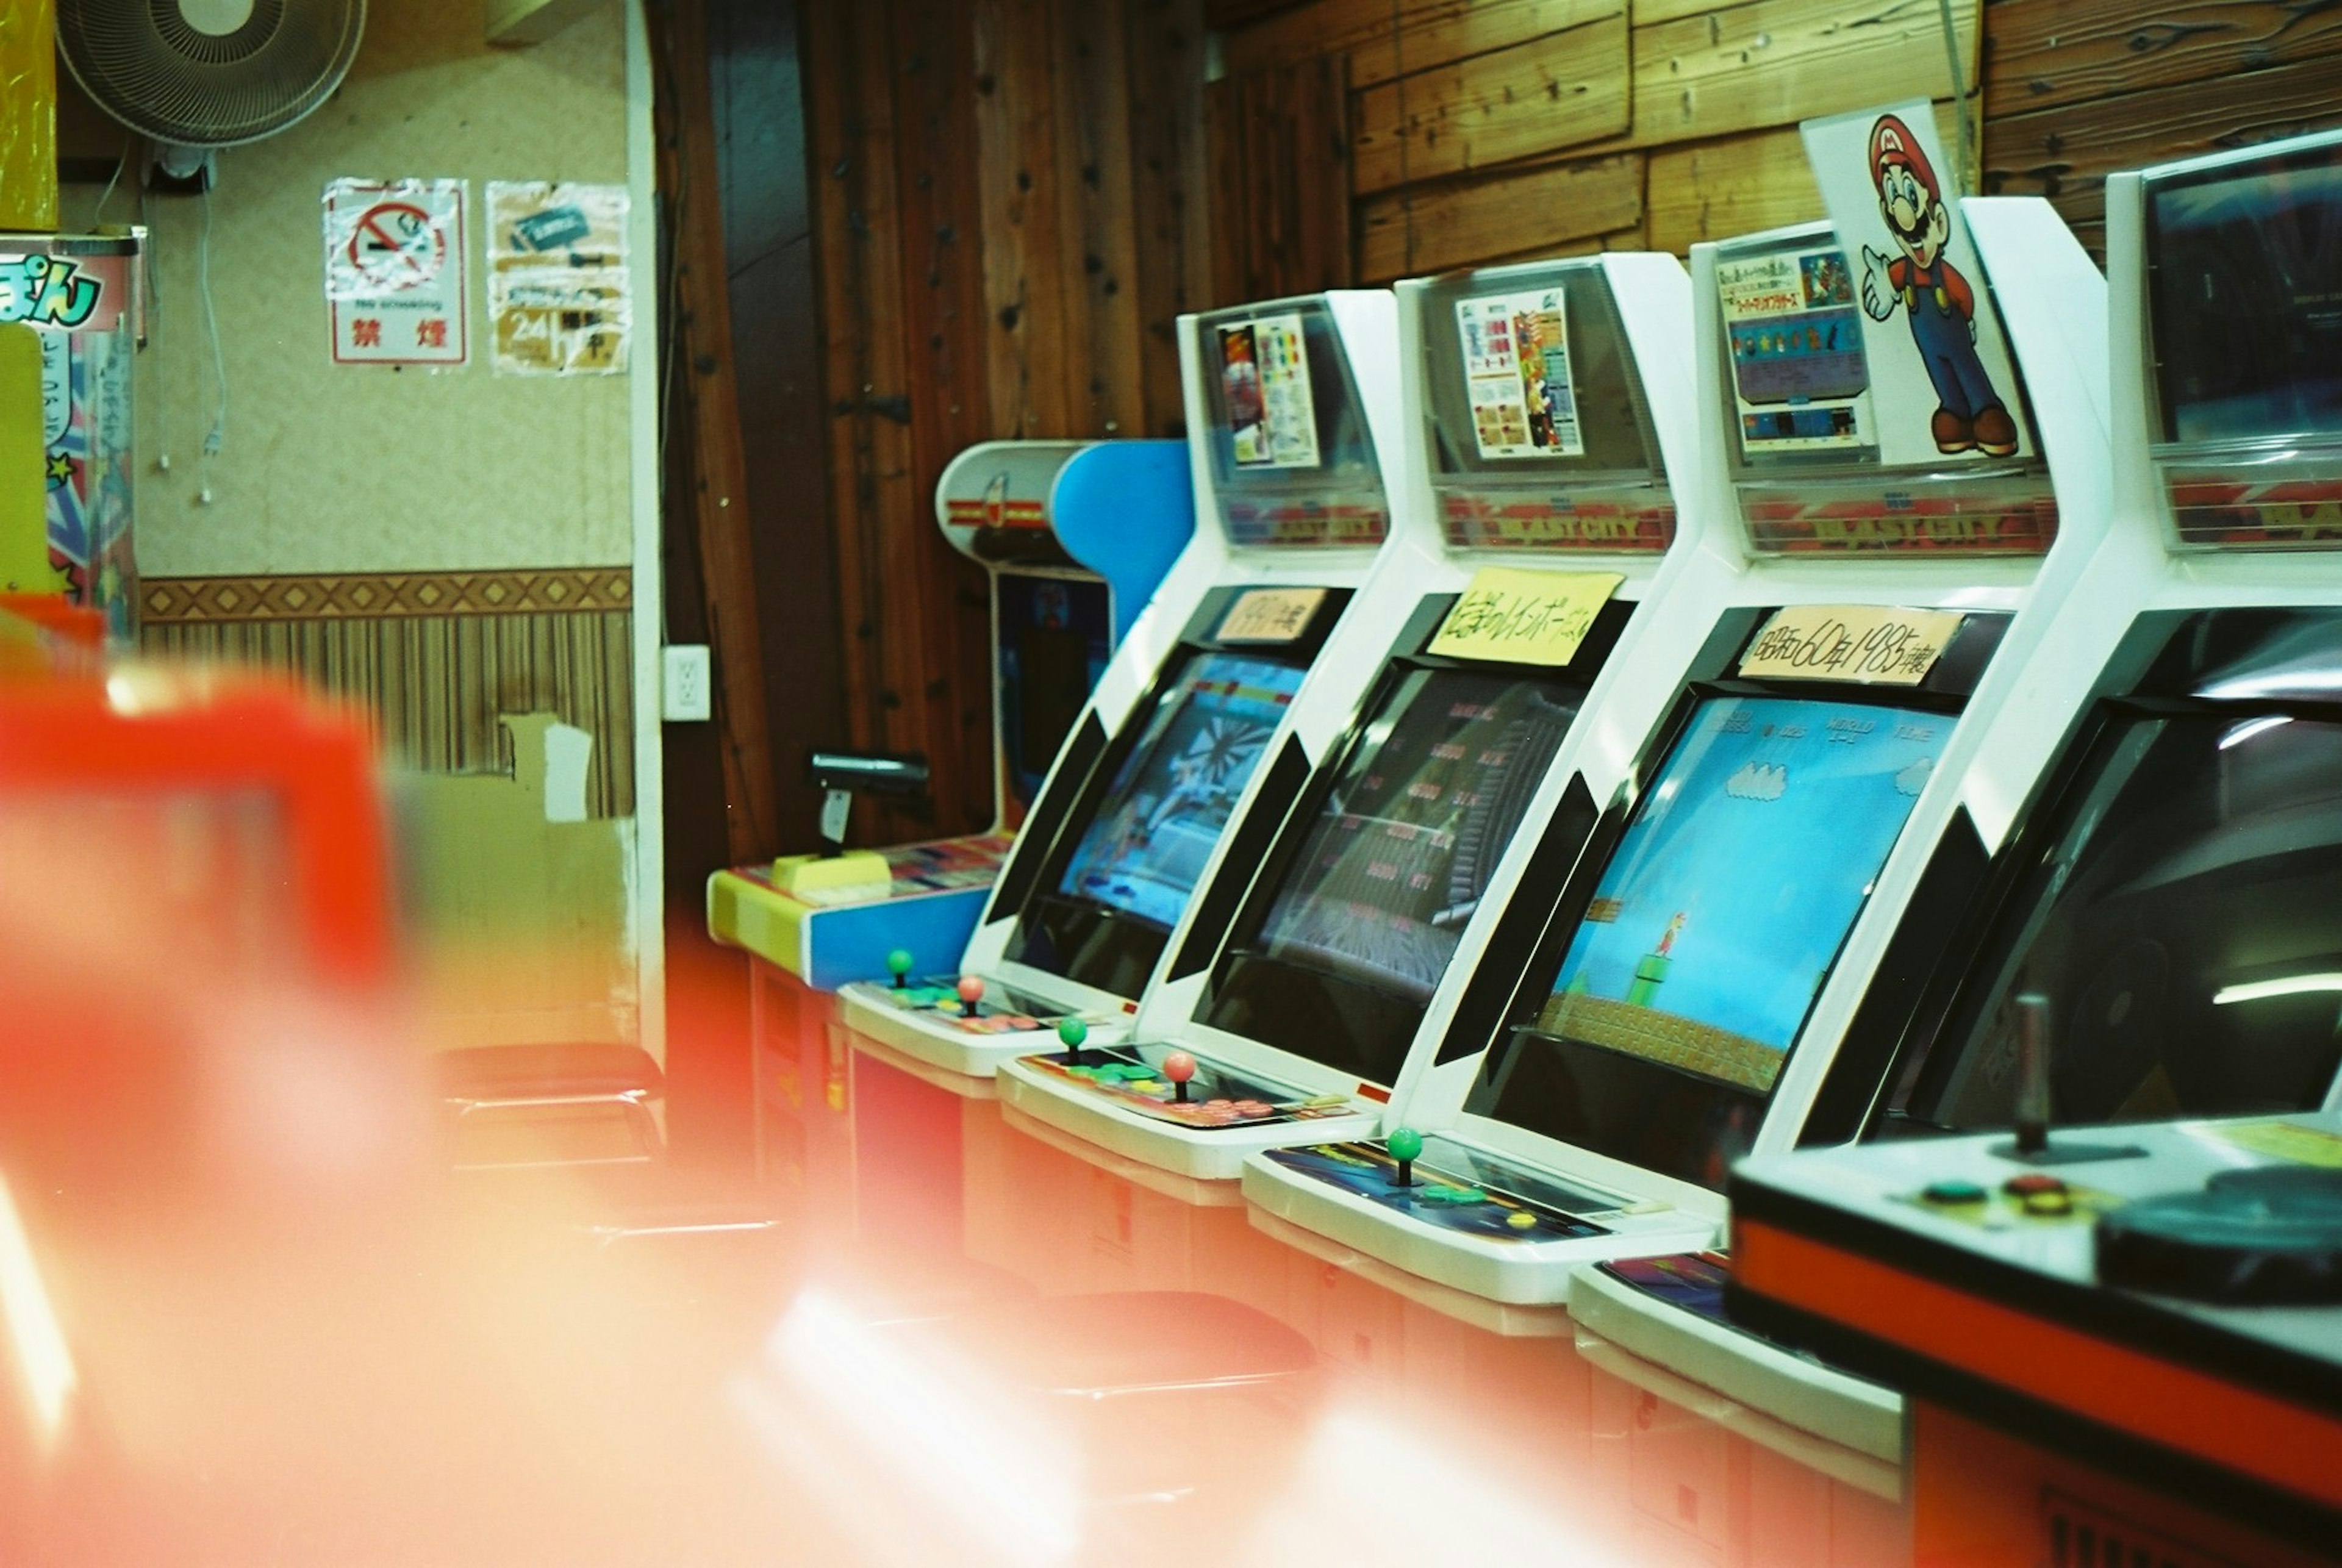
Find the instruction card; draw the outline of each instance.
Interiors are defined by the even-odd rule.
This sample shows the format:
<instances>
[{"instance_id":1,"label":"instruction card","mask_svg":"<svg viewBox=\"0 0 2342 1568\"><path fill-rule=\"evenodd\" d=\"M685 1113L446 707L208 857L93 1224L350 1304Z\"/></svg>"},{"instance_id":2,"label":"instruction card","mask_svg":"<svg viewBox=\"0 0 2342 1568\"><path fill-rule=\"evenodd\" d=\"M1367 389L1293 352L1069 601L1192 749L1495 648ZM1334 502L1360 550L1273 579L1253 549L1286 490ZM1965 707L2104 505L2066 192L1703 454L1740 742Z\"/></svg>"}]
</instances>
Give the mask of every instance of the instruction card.
<instances>
[{"instance_id":1,"label":"instruction card","mask_svg":"<svg viewBox=\"0 0 2342 1568\"><path fill-rule=\"evenodd\" d=\"M1461 300L1455 307L1478 454L1483 459L1581 456L1584 452L1570 365L1563 290L1554 288Z\"/></svg>"},{"instance_id":2,"label":"instruction card","mask_svg":"<svg viewBox=\"0 0 2342 1568\"><path fill-rule=\"evenodd\" d=\"M1739 673L1744 677L1827 680L1915 687L1924 680L1965 618L1959 612L1853 604L1815 604L1783 607L1769 617L1740 661Z\"/></svg>"},{"instance_id":3,"label":"instruction card","mask_svg":"<svg viewBox=\"0 0 2342 1568\"><path fill-rule=\"evenodd\" d=\"M631 204L625 186L568 184L491 182L486 185L489 313L495 368L501 375L604 375L622 373L628 365L632 327L627 225Z\"/></svg>"},{"instance_id":4,"label":"instruction card","mask_svg":"<svg viewBox=\"0 0 2342 1568\"><path fill-rule=\"evenodd\" d=\"M1571 663L1599 613L1625 581L1619 574L1583 574L1491 566L1477 570L1426 649L1433 655L1558 667Z\"/></svg>"},{"instance_id":5,"label":"instruction card","mask_svg":"<svg viewBox=\"0 0 2342 1568\"><path fill-rule=\"evenodd\" d=\"M467 269L465 228L467 182L451 179L380 182L340 178L325 185L323 199L325 282L334 361L338 364L459 366L467 362Z\"/></svg>"},{"instance_id":6,"label":"instruction card","mask_svg":"<svg viewBox=\"0 0 2342 1568\"><path fill-rule=\"evenodd\" d=\"M1316 414L1301 315L1288 313L1218 328L1224 401L1233 439L1236 464L1241 468L1313 468L1320 465Z\"/></svg>"},{"instance_id":7,"label":"instruction card","mask_svg":"<svg viewBox=\"0 0 2342 1568\"><path fill-rule=\"evenodd\" d=\"M1729 345L1737 426L1744 457L1770 453L1870 448L1876 444L1864 343L1846 255L1833 244L1742 258L1719 258L1716 268L1719 303Z\"/></svg>"}]
</instances>

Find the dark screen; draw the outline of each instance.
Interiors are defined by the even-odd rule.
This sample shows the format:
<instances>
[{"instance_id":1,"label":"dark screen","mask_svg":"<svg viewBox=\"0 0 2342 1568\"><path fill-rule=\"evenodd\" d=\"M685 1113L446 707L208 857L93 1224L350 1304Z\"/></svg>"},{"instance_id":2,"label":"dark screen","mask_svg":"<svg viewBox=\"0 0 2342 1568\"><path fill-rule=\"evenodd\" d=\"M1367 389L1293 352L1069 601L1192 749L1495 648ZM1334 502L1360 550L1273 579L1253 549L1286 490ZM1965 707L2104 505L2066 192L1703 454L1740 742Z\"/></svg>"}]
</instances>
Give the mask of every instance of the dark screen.
<instances>
[{"instance_id":1,"label":"dark screen","mask_svg":"<svg viewBox=\"0 0 2342 1568\"><path fill-rule=\"evenodd\" d=\"M2242 1114L2316 1106L2335 1073L2342 1019L2342 724L2273 713L2123 715L2104 733L2061 834L2023 887L1998 947L1902 1109L1917 1121L1967 1130L2012 1123L2017 1066L2014 999L2031 991L2049 1000L2054 1119L2083 1122Z\"/></svg>"},{"instance_id":2,"label":"dark screen","mask_svg":"<svg viewBox=\"0 0 2342 1568\"><path fill-rule=\"evenodd\" d=\"M2251 165L2150 185L2148 203L2152 346L2161 395L2165 439L2190 443L2342 430L2342 147L2326 145L2270 164Z\"/></svg>"}]
</instances>

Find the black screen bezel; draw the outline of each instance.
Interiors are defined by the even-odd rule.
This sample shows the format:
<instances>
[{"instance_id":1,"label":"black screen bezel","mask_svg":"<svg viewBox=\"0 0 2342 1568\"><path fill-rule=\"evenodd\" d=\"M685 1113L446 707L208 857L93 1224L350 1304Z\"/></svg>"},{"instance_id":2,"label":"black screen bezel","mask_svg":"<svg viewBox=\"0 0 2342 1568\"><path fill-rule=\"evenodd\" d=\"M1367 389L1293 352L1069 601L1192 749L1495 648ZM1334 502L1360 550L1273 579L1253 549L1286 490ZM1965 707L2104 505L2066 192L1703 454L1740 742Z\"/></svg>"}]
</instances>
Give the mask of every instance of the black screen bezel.
<instances>
[{"instance_id":1,"label":"black screen bezel","mask_svg":"<svg viewBox=\"0 0 2342 1568\"><path fill-rule=\"evenodd\" d=\"M1548 899L1516 899L1503 919L1536 931L1533 940L1516 927L1510 938L1531 953L1527 964L1511 976L1476 975L1475 986L1501 985L1507 994L1500 1009L1483 1000L1481 1015L1496 1018L1464 1110L1667 1176L1721 1191L1737 1132L1751 1139L1803 1039L1802 1023L1770 1087L1762 1094L1666 1064L1537 1033L1535 1042L1583 1077L1593 1102L1607 1109L1570 1122L1527 1114L1509 1095L1508 1068L1522 1056L1516 1046L1546 1001L1585 916L1646 790L1658 778L1705 703L1736 697L1768 697L1934 711L1957 720L2011 618L2004 612L1968 612L1926 680L1913 687L1839 682L1753 680L1726 675L1771 611L1744 607L1726 614L1664 720L1642 749L1628 784L1606 811L1570 875ZM1440 1059L1453 1059L1459 1043L1451 1037Z\"/></svg>"},{"instance_id":2,"label":"black screen bezel","mask_svg":"<svg viewBox=\"0 0 2342 1568\"><path fill-rule=\"evenodd\" d=\"M1358 752L1374 720L1414 671L1453 670L1535 679L1553 690L1575 692L1581 714L1584 699L1630 621L1637 602L1615 598L1606 604L1568 664L1540 669L1517 664L1437 656L1425 651L1459 595L1426 595L1396 643L1403 651L1386 662L1338 745L1316 770L1251 883L1214 964L1211 982L1196 1012L1199 1021L1376 1084L1392 1084L1420 1025L1427 1004L1366 981L1271 955L1258 945L1271 912L1299 862L1334 787ZM1346 1060L1326 1047L1337 1044L1348 1047Z\"/></svg>"},{"instance_id":3,"label":"black screen bezel","mask_svg":"<svg viewBox=\"0 0 2342 1568\"><path fill-rule=\"evenodd\" d=\"M1219 587L1205 595L1174 648L1158 665L1155 680L1082 779L1072 806L1065 813L1018 907L1003 959L1110 994L1132 1000L1141 993L1169 938L1172 930L1082 895L1064 893L1058 884L1127 757L1193 659L1216 653L1254 658L1308 671L1352 596L1350 590L1312 583L1282 585L1325 592L1302 634L1282 644L1220 640L1216 631L1239 595L1279 584L1250 584Z\"/></svg>"}]
</instances>

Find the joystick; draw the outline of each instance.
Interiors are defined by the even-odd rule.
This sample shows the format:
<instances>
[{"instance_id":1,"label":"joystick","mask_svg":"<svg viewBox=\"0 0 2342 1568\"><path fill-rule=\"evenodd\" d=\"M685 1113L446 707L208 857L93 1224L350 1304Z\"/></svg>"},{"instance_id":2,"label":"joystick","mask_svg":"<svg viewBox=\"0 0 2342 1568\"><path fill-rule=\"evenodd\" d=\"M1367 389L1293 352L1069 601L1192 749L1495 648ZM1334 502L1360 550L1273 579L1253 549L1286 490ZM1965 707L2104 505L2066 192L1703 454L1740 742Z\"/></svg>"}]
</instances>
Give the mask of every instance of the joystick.
<instances>
[{"instance_id":1,"label":"joystick","mask_svg":"<svg viewBox=\"0 0 2342 1568\"><path fill-rule=\"evenodd\" d=\"M892 988L899 990L906 988L907 976L915 960L908 949L897 948L886 954L886 965L891 976Z\"/></svg>"},{"instance_id":2,"label":"joystick","mask_svg":"<svg viewBox=\"0 0 2342 1568\"><path fill-rule=\"evenodd\" d=\"M956 993L961 1002L961 1018L974 1019L978 1016L978 1005L986 991L985 982L980 976L970 974L962 977L957 983Z\"/></svg>"},{"instance_id":3,"label":"joystick","mask_svg":"<svg viewBox=\"0 0 2342 1568\"><path fill-rule=\"evenodd\" d=\"M1066 1047L1065 1057L1067 1065L1074 1066L1082 1064L1082 1048L1086 1039L1087 1030L1086 1024L1079 1017L1065 1017L1056 1024L1056 1034L1062 1044Z\"/></svg>"},{"instance_id":4,"label":"joystick","mask_svg":"<svg viewBox=\"0 0 2342 1568\"><path fill-rule=\"evenodd\" d=\"M1424 1141L1421 1134L1413 1129L1402 1126L1393 1130L1386 1139L1386 1150L1396 1164L1396 1185L1408 1188L1414 1184L1412 1167L1414 1162L1422 1153Z\"/></svg>"},{"instance_id":5,"label":"joystick","mask_svg":"<svg viewBox=\"0 0 2342 1568\"><path fill-rule=\"evenodd\" d=\"M1184 1051L1174 1051L1165 1057L1161 1065L1162 1076L1173 1084L1176 1103L1187 1104L1189 1095L1188 1086L1196 1071L1196 1062L1192 1054Z\"/></svg>"}]
</instances>

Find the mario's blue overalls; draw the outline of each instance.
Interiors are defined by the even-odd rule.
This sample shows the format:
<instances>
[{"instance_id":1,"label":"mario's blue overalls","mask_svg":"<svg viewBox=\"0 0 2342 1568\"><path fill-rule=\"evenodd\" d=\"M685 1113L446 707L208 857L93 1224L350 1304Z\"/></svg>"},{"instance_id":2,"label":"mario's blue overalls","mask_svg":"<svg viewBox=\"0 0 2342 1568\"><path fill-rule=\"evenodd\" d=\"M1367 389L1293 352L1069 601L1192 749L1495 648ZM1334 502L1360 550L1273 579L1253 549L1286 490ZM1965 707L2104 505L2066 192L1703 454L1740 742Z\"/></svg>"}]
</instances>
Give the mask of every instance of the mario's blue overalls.
<instances>
[{"instance_id":1,"label":"mario's blue overalls","mask_svg":"<svg viewBox=\"0 0 2342 1568\"><path fill-rule=\"evenodd\" d=\"M1976 348L1969 320L1974 297L1966 281L1946 260L1922 271L1907 257L1895 260L1888 268L1888 279L1901 297L1916 344L1942 408L1962 419L1972 421L1985 410L2001 403Z\"/></svg>"}]
</instances>

